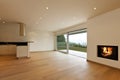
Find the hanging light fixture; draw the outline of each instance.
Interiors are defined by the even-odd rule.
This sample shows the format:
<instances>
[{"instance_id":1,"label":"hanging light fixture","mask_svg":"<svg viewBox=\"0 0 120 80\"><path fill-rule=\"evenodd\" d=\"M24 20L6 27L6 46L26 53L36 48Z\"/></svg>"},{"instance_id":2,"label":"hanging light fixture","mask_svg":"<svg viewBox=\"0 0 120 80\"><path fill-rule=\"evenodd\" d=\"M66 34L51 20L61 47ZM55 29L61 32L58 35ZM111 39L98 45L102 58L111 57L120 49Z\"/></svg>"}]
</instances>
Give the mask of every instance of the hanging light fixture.
<instances>
[{"instance_id":1,"label":"hanging light fixture","mask_svg":"<svg viewBox=\"0 0 120 80\"><path fill-rule=\"evenodd\" d=\"M21 23L18 23L20 24L20 28L19 35L21 36L25 36L25 24Z\"/></svg>"}]
</instances>

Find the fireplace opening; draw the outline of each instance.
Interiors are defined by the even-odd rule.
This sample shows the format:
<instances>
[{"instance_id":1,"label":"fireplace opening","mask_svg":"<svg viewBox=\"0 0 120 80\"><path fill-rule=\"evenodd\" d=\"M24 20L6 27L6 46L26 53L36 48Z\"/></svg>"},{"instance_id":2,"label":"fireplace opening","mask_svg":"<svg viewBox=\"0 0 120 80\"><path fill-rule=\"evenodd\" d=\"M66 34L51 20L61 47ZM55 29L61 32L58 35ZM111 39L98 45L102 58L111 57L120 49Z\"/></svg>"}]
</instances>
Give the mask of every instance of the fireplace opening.
<instances>
[{"instance_id":1,"label":"fireplace opening","mask_svg":"<svg viewBox=\"0 0 120 80\"><path fill-rule=\"evenodd\" d=\"M98 49L97 52L98 50L97 55L99 57L106 58L107 59L118 60L118 46L114 46L102 45L98 45L97 48Z\"/></svg>"}]
</instances>

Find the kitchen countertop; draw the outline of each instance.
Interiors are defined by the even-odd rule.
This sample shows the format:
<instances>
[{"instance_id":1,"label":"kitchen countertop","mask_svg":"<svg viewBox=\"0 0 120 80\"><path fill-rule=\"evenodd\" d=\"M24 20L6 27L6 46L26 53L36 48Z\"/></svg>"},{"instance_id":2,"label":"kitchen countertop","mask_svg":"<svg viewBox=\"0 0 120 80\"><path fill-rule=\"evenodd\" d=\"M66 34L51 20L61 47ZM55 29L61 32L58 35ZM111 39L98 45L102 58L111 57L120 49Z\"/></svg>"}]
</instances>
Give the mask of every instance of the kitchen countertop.
<instances>
[{"instance_id":1,"label":"kitchen countertop","mask_svg":"<svg viewBox=\"0 0 120 80\"><path fill-rule=\"evenodd\" d=\"M26 42L0 42L0 45L10 45L23 46L27 46L29 42L25 41Z\"/></svg>"}]
</instances>

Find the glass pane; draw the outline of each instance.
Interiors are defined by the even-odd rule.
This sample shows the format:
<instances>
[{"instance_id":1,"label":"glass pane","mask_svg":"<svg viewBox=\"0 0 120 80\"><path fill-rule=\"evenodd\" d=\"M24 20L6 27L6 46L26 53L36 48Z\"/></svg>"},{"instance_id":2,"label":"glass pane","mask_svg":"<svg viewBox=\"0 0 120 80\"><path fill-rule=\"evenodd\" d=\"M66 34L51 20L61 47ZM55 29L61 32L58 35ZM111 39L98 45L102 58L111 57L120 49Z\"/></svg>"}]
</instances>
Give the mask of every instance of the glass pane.
<instances>
[{"instance_id":1,"label":"glass pane","mask_svg":"<svg viewBox=\"0 0 120 80\"><path fill-rule=\"evenodd\" d=\"M78 33L70 34L69 37L69 53L73 55L79 56L85 58L87 57L87 53L86 55L87 49L87 32L81 32L83 33Z\"/></svg>"},{"instance_id":2,"label":"glass pane","mask_svg":"<svg viewBox=\"0 0 120 80\"><path fill-rule=\"evenodd\" d=\"M67 39L66 34L62 35L57 36L57 47L58 51L61 51L67 53Z\"/></svg>"}]
</instances>

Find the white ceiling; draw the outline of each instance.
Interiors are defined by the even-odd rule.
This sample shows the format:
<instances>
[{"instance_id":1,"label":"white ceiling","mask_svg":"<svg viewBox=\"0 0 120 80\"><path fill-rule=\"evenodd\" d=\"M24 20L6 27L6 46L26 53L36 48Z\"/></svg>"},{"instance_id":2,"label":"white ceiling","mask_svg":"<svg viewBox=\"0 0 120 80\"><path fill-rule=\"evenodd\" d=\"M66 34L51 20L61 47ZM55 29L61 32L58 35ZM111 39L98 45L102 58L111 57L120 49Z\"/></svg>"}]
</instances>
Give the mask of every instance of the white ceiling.
<instances>
[{"instance_id":1,"label":"white ceiling","mask_svg":"<svg viewBox=\"0 0 120 80\"><path fill-rule=\"evenodd\" d=\"M7 22L20 22L25 23L28 28L34 30L55 31L61 29L66 28L73 25L82 23L89 19L90 18L117 8L120 8L120 0L0 0L0 16L1 20L0 21L1 22L5 20ZM97 9L95 10L92 8L96 7ZM48 9L45 8L48 7Z\"/></svg>"}]
</instances>

